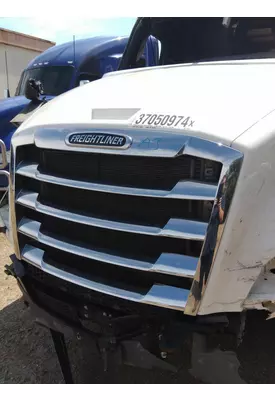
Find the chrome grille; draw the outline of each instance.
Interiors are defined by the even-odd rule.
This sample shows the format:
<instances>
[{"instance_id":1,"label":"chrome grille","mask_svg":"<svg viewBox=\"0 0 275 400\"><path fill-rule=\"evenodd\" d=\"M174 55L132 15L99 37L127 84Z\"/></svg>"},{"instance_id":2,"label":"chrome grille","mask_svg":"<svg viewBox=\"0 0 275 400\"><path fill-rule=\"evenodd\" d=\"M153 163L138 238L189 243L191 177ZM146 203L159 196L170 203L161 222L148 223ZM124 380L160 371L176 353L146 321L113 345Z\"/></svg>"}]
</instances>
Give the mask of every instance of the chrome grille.
<instances>
[{"instance_id":1,"label":"chrome grille","mask_svg":"<svg viewBox=\"0 0 275 400\"><path fill-rule=\"evenodd\" d=\"M186 146L186 136L175 135L178 143L182 140L183 151L172 154L164 152L161 156L149 152L126 155L91 151L53 150L33 145L19 146L16 151L16 214L19 245L22 259L47 273L91 290L132 301L184 311L196 272L221 174L222 168L230 162L231 149L223 147L222 157L216 156L218 144L195 139ZM207 150L205 157L203 151L205 142Z\"/></svg>"}]
</instances>

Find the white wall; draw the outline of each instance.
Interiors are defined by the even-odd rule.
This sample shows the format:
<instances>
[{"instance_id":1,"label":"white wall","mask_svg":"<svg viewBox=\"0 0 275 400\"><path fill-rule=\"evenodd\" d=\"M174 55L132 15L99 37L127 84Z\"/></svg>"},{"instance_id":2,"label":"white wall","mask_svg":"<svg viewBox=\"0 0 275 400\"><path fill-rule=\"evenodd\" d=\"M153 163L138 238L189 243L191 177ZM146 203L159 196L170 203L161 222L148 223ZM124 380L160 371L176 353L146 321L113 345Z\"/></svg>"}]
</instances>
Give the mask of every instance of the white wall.
<instances>
[{"instance_id":1,"label":"white wall","mask_svg":"<svg viewBox=\"0 0 275 400\"><path fill-rule=\"evenodd\" d=\"M31 60L41 53L36 51L31 50L3 44L0 43L0 99L4 98L4 89L7 89L7 81L5 59L5 50L7 54L8 73L10 93L13 97L21 75L23 70L28 64Z\"/></svg>"}]
</instances>

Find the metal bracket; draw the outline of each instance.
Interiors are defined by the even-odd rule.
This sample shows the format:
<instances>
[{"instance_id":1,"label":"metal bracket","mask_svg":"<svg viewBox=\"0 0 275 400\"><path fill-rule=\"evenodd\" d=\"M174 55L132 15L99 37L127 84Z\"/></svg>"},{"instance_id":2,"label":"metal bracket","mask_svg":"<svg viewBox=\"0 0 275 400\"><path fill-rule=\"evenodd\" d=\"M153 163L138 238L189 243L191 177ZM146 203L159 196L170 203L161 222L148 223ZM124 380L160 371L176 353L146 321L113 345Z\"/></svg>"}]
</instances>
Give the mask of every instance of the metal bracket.
<instances>
[{"instance_id":1,"label":"metal bracket","mask_svg":"<svg viewBox=\"0 0 275 400\"><path fill-rule=\"evenodd\" d=\"M50 329L50 330L58 359L65 383L68 384L74 384L71 369L70 362L67 350L64 334L54 330Z\"/></svg>"}]
</instances>

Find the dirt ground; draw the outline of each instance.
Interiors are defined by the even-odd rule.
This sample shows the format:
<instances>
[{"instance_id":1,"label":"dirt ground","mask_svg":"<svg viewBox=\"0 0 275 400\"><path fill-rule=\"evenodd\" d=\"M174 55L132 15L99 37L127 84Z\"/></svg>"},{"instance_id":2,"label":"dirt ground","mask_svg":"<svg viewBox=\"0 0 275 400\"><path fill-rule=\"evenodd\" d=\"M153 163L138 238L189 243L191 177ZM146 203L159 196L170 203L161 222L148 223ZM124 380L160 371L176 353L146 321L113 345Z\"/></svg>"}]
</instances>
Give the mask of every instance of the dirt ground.
<instances>
[{"instance_id":1,"label":"dirt ground","mask_svg":"<svg viewBox=\"0 0 275 400\"><path fill-rule=\"evenodd\" d=\"M34 323L30 312L25 307L21 299L21 293L14 278L6 276L4 269L4 264L10 264L9 256L13 252L4 234L0 234L0 383L63 383L63 380L50 335L48 330ZM92 343L69 338L67 340L75 383L200 383L189 372L187 364L181 369L180 373L176 374L160 371L149 371L125 366L104 372L102 360L98 356ZM241 363L240 374L243 380L249 383L275 383L275 320L266 321L261 313L254 313L248 319L243 344L239 347L238 357Z\"/></svg>"}]
</instances>

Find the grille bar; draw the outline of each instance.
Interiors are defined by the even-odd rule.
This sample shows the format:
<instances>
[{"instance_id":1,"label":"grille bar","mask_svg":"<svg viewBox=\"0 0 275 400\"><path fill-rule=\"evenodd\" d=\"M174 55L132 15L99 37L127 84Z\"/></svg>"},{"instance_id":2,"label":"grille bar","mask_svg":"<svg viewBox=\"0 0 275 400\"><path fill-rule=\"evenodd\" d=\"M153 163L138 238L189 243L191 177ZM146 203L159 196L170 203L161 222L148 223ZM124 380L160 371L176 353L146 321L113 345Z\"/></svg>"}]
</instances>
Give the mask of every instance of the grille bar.
<instances>
[{"instance_id":1,"label":"grille bar","mask_svg":"<svg viewBox=\"0 0 275 400\"><path fill-rule=\"evenodd\" d=\"M38 164L34 163L20 163L16 170L17 174L44 182L80 189L96 191L116 194L125 195L148 197L167 198L180 199L214 201L217 190L217 186L214 184L209 184L201 182L183 180L178 182L171 191L151 189L144 189L133 187L129 187L109 185L95 183L91 182L68 179L39 172Z\"/></svg>"},{"instance_id":2,"label":"grille bar","mask_svg":"<svg viewBox=\"0 0 275 400\"><path fill-rule=\"evenodd\" d=\"M26 244L22 252L22 259L27 262L49 274L61 279L86 288L109 295L140 303L154 305L160 307L169 308L183 311L187 301L189 290L158 284L154 284L145 295L139 293L126 290L92 281L77 275L59 269L43 260L44 255L44 251L38 248Z\"/></svg>"},{"instance_id":3,"label":"grille bar","mask_svg":"<svg viewBox=\"0 0 275 400\"><path fill-rule=\"evenodd\" d=\"M155 264L139 260L126 258L80 246L79 244L68 242L55 238L43 233L40 231L41 223L27 218L23 218L18 225L18 232L27 236L37 241L42 244L53 247L62 251L73 254L90 259L127 268L146 271L147 272L155 272L189 278L195 277L194 276L199 258L189 256L167 253L162 253Z\"/></svg>"},{"instance_id":4,"label":"grille bar","mask_svg":"<svg viewBox=\"0 0 275 400\"><path fill-rule=\"evenodd\" d=\"M163 229L150 226L146 226L123 223L116 221L104 220L81 214L70 212L64 210L41 204L38 200L38 193L27 191L21 191L18 196L16 202L21 205L25 206L43 214L70 221L91 226L132 233L157 236L172 237L182 239L204 241L208 223L189 220L171 218Z\"/></svg>"}]
</instances>

